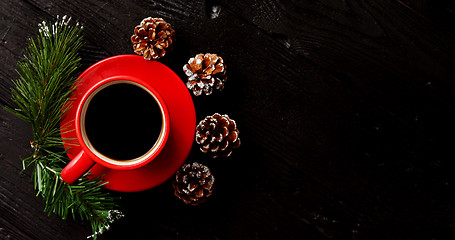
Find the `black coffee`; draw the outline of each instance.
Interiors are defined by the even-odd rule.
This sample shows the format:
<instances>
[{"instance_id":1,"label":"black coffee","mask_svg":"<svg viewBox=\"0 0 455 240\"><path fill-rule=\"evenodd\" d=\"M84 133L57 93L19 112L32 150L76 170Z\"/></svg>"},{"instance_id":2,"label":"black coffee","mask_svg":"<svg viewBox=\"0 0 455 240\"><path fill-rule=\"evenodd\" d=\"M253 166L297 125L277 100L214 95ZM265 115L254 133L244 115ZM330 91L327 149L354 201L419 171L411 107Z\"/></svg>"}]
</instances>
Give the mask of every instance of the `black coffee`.
<instances>
[{"instance_id":1,"label":"black coffee","mask_svg":"<svg viewBox=\"0 0 455 240\"><path fill-rule=\"evenodd\" d=\"M136 158L141 156L150 150L158 139L161 131L162 123L162 117L160 109L155 99L145 90L135 85L124 83L119 83L104 88L93 97L88 106L85 119L85 127L87 136L90 142L95 149L102 154L110 158L118 160L127 160Z\"/></svg>"}]
</instances>

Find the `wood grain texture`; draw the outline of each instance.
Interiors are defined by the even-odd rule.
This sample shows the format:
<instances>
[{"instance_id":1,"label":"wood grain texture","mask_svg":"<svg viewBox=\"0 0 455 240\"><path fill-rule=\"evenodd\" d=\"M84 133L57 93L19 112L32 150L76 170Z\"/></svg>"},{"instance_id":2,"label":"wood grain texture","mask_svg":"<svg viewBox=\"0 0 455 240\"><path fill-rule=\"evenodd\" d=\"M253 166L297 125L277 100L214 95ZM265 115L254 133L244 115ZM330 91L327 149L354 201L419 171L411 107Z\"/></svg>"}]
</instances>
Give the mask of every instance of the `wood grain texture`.
<instances>
[{"instance_id":1,"label":"wood grain texture","mask_svg":"<svg viewBox=\"0 0 455 240\"><path fill-rule=\"evenodd\" d=\"M10 81L16 78L15 68L29 37L35 36L38 22L55 19L56 15L69 15L82 24L87 43L81 51L83 69L100 60L112 55L133 53L129 38L135 26L146 16L162 17L172 24L177 34L176 48L161 60L185 80L181 66L191 57L198 53L213 52L223 57L228 67L228 80L224 91L209 97L193 97L198 120L217 112L227 114L236 121L241 133L242 145L230 159L214 161L206 157L194 146L188 161L199 161L209 166L216 177L216 189L213 197L203 205L195 208L186 206L174 197L169 182L148 191L130 194L118 193L126 216L100 239L302 239L451 239L455 238L454 158L455 34L454 1L395 0L293 1L263 0L235 1L214 0L198 1L109 1L105 0L81 1L13 0L0 2L0 55L2 59L0 71L0 105L11 105L9 98ZM82 239L91 232L87 223L64 221L53 215L47 217L42 211L44 203L35 194L27 172L20 175L21 166L20 159L29 154L30 129L26 124L2 110L0 134L0 238L21 239Z\"/></svg>"}]
</instances>

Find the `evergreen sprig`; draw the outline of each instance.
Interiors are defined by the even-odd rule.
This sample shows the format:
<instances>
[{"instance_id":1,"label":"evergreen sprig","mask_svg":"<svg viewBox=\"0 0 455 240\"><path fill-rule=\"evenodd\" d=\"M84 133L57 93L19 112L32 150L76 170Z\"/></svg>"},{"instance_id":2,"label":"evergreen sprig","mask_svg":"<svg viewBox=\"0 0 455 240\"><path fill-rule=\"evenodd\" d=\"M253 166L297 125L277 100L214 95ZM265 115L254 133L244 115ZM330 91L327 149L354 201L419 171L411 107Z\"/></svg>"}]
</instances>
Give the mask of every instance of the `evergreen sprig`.
<instances>
[{"instance_id":1,"label":"evergreen sprig","mask_svg":"<svg viewBox=\"0 0 455 240\"><path fill-rule=\"evenodd\" d=\"M30 143L34 151L31 156L23 160L23 169L32 168L32 178L37 194L42 196L46 204L44 211L49 214L54 213L65 219L70 215L73 219L90 220L93 233L91 237L95 238L105 230L109 228L110 223L122 216L117 209L115 198L101 188L103 184L100 179L89 179L82 176L74 185L69 185L61 179L60 172L69 161L64 148L60 133L60 121L62 116L70 108L69 99L76 88L77 79L76 75L80 66L80 58L77 51L83 46L82 27L77 24L73 26L69 25L70 19L65 16L61 19L57 18L55 23L42 22L39 26L39 33L36 40L30 39L22 61L18 62L18 70L19 78L13 81L15 88L11 89L12 99L16 106L15 108L6 107L6 109L22 119L30 123L33 131L33 139Z\"/></svg>"}]
</instances>

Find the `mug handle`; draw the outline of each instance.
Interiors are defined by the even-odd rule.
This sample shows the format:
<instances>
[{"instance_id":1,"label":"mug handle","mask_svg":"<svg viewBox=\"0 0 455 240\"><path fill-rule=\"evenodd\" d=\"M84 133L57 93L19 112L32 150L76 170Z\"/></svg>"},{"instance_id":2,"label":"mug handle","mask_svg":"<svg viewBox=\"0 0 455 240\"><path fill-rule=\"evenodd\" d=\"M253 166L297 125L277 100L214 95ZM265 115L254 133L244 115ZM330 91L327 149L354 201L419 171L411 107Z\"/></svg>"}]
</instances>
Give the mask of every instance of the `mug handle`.
<instances>
[{"instance_id":1,"label":"mug handle","mask_svg":"<svg viewBox=\"0 0 455 240\"><path fill-rule=\"evenodd\" d=\"M73 184L75 182L89 170L95 163L84 151L80 151L77 156L72 159L61 172L61 176L64 181L69 184Z\"/></svg>"}]
</instances>

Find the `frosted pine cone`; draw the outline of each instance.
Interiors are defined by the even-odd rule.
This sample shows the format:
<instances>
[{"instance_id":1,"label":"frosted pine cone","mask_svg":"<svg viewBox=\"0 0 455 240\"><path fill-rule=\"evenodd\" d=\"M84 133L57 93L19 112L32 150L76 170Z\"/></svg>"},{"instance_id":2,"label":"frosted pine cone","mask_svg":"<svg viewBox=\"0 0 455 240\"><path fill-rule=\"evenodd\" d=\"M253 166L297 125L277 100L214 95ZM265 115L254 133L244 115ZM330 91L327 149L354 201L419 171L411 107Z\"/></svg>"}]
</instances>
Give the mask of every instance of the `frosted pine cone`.
<instances>
[{"instance_id":1,"label":"frosted pine cone","mask_svg":"<svg viewBox=\"0 0 455 240\"><path fill-rule=\"evenodd\" d=\"M175 40L175 32L172 28L170 24L165 21L161 18L156 18L148 17L141 21L140 25L136 26L134 30L134 34L130 37L133 44L133 48L135 53L139 55L143 55L144 59L149 60L164 57L167 51L172 49L172 45Z\"/></svg>"},{"instance_id":2,"label":"frosted pine cone","mask_svg":"<svg viewBox=\"0 0 455 240\"><path fill-rule=\"evenodd\" d=\"M200 150L213 158L215 158L219 156L228 157L231 155L232 151L240 146L239 130L237 128L235 121L230 119L228 115L221 115L216 112L213 116L207 116L204 120L200 121L196 128L196 141L200 146Z\"/></svg>"},{"instance_id":3,"label":"frosted pine cone","mask_svg":"<svg viewBox=\"0 0 455 240\"><path fill-rule=\"evenodd\" d=\"M212 54L208 53L204 54L201 53L196 55L195 57L189 59L188 64L183 65L183 70L188 77L187 85L188 89L192 90L195 96L199 96L203 93L206 95L210 95L214 90L220 91L224 89L224 85L227 79L226 72L226 67L222 58L216 54Z\"/></svg>"},{"instance_id":4,"label":"frosted pine cone","mask_svg":"<svg viewBox=\"0 0 455 240\"><path fill-rule=\"evenodd\" d=\"M196 163L190 164L186 164L183 166L176 172L175 179L172 183L175 191L174 192L175 195L186 203L195 206L206 201L207 197L211 196L215 179L207 166L194 162Z\"/></svg>"}]
</instances>

